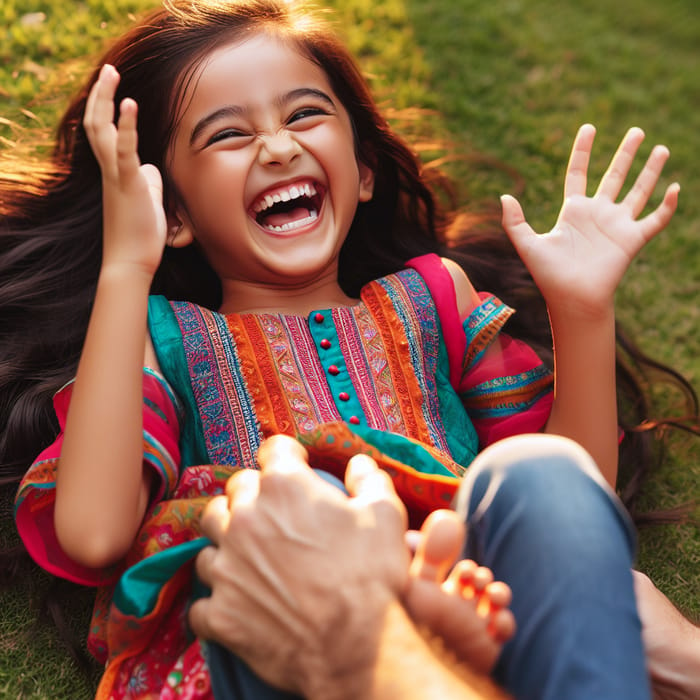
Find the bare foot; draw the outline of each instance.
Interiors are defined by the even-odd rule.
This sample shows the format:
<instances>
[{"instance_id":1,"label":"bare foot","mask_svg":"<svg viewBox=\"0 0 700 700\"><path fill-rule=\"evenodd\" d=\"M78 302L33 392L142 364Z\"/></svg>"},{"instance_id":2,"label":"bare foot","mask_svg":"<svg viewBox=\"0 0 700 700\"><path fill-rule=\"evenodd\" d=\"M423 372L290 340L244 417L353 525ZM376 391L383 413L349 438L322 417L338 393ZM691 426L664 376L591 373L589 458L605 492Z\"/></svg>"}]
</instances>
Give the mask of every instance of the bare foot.
<instances>
[{"instance_id":1,"label":"bare foot","mask_svg":"<svg viewBox=\"0 0 700 700\"><path fill-rule=\"evenodd\" d=\"M637 603L642 624L642 633L654 696L658 700L692 700L700 698L700 628L693 624L678 611L663 593L657 589L647 576L637 571L633 571Z\"/></svg>"},{"instance_id":2,"label":"bare foot","mask_svg":"<svg viewBox=\"0 0 700 700\"><path fill-rule=\"evenodd\" d=\"M436 511L427 518L421 530L411 568L410 584L404 600L405 606L414 621L442 640L445 648L453 653L458 661L465 663L476 671L487 673L491 671L500 653L503 643L512 637L515 631L515 619L508 607L511 601L511 590L504 582L494 582L491 571L469 560L462 560L453 565L461 551L464 539L464 525L458 516L450 511Z\"/></svg>"}]
</instances>

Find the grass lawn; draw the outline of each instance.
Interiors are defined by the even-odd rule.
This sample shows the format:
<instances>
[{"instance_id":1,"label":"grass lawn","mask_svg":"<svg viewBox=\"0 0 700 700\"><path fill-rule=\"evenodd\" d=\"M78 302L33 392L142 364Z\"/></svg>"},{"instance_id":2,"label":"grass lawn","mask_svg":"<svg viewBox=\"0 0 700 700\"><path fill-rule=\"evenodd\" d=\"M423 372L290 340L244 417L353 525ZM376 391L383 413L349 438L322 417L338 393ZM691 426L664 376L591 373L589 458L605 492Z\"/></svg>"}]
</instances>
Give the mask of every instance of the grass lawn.
<instances>
[{"instance_id":1,"label":"grass lawn","mask_svg":"<svg viewBox=\"0 0 700 700\"><path fill-rule=\"evenodd\" d=\"M700 34L700 7L695 0L619 0L613 4L606 0L491 0L333 0L339 25L370 76L380 103L407 111L399 123L410 132L453 144L448 154L436 148L435 156L451 155L449 169L459 182L462 201L495 200L504 191L518 194L532 226L543 232L552 226L560 205L564 170L572 138L579 124L590 121L598 127L591 181L597 181L627 127L637 124L646 130L645 156L656 142L668 144L672 154L663 183L681 182L680 209L667 231L647 246L628 274L618 296L619 317L647 352L678 369L700 389L700 184L695 172L700 158L700 87L697 80L697 41ZM80 83L104 39L130 23L130 14L157 4L154 0L84 0L78 4L47 0L3 0L0 13L0 148L26 143L40 131L49 135L68 97ZM91 682L83 679L47 628L28 638L33 618L25 600L48 584L40 578L34 591L0 592L0 697L78 699L90 696ZM640 534L640 565L676 603L694 617L700 617L700 534L697 523L644 529ZM700 440L679 436L671 441L667 460L645 490L641 504L649 509L700 501ZM70 612L76 631L86 629L86 595L78 592ZM1 503L0 540L12 541L8 503ZM660 392L660 403L673 407L679 397ZM488 164L495 160L514 168L522 179L514 177L512 170ZM486 157L476 161L468 156L475 152Z\"/></svg>"}]
</instances>

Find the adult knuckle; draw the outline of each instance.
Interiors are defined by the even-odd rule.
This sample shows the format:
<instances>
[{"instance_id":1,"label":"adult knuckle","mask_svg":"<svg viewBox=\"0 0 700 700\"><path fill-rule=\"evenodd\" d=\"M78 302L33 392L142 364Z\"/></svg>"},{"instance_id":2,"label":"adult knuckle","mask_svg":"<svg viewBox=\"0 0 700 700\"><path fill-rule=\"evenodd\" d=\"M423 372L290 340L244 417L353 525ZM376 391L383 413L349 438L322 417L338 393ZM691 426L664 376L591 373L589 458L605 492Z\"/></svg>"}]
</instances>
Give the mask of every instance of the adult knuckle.
<instances>
[{"instance_id":1,"label":"adult knuckle","mask_svg":"<svg viewBox=\"0 0 700 700\"><path fill-rule=\"evenodd\" d=\"M253 505L245 503L237 503L231 510L231 526L234 527L237 532L249 532L253 530L257 522L257 516Z\"/></svg>"},{"instance_id":2,"label":"adult knuckle","mask_svg":"<svg viewBox=\"0 0 700 700\"><path fill-rule=\"evenodd\" d=\"M387 494L377 498L372 505L374 511L379 522L401 526L406 522L406 514L405 509L397 498Z\"/></svg>"}]
</instances>

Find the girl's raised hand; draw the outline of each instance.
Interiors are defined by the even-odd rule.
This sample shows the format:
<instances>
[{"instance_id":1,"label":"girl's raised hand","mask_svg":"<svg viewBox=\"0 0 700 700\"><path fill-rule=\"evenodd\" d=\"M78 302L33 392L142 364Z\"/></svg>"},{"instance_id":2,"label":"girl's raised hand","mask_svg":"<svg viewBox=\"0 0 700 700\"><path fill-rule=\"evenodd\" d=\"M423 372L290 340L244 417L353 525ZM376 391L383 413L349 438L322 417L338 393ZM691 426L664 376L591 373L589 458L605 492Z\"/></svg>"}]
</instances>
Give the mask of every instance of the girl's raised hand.
<instances>
[{"instance_id":1,"label":"girl's raised hand","mask_svg":"<svg viewBox=\"0 0 700 700\"><path fill-rule=\"evenodd\" d=\"M132 99L125 99L121 102L118 124L114 125L114 98L120 76L113 66L105 65L91 90L86 103L84 126L91 147L101 168L103 192L103 266L133 266L134 270L153 275L161 259L167 235L167 223L162 201L163 187L161 175L154 165L140 163L137 148L137 105Z\"/></svg>"},{"instance_id":2,"label":"girl's raised hand","mask_svg":"<svg viewBox=\"0 0 700 700\"><path fill-rule=\"evenodd\" d=\"M663 146L655 146L630 191L620 202L616 202L645 133L634 127L626 134L593 196L586 196L588 166L595 133L593 125L583 125L575 139L566 174L563 205L554 228L547 234L536 234L527 222L517 201L509 196L502 197L503 225L550 307L556 306L567 313L595 315L608 309L613 302L615 291L630 263L641 248L668 224L677 206L679 187L676 183L669 186L660 205L644 218L639 218L656 186L670 151Z\"/></svg>"}]
</instances>

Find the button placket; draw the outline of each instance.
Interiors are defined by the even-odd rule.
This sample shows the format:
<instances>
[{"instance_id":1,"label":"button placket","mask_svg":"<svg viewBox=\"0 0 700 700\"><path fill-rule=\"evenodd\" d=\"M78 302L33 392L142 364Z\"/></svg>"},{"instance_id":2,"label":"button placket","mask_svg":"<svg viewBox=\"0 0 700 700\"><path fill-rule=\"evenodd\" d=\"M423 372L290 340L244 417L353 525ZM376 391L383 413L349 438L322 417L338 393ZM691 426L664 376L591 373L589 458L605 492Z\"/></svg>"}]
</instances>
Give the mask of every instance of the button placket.
<instances>
[{"instance_id":1,"label":"button placket","mask_svg":"<svg viewBox=\"0 0 700 700\"><path fill-rule=\"evenodd\" d=\"M314 343L318 349L318 356L325 373L327 382L338 411L343 420L353 425L360 425L364 422L362 418L363 414L360 402L353 386L341 351L332 311L328 310L312 312L309 317L309 326Z\"/></svg>"}]
</instances>

